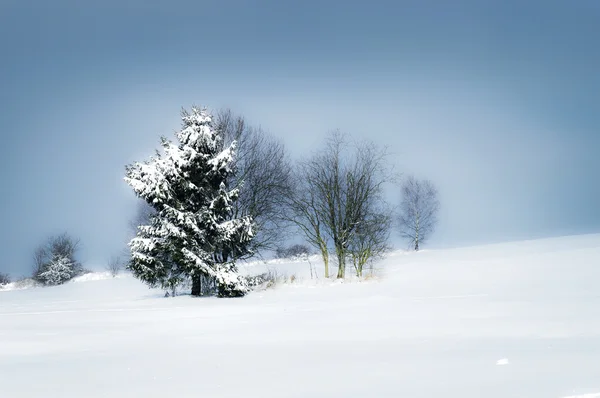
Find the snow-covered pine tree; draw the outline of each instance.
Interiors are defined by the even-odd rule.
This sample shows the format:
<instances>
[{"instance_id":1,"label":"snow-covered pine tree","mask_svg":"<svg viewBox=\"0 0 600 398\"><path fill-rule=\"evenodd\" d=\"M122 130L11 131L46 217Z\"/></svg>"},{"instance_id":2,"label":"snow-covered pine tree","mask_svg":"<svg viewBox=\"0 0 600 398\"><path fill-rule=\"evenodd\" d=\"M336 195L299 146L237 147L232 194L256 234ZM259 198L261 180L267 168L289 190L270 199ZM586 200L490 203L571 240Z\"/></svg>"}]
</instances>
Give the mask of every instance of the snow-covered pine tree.
<instances>
[{"instance_id":1,"label":"snow-covered pine tree","mask_svg":"<svg viewBox=\"0 0 600 398\"><path fill-rule=\"evenodd\" d=\"M232 206L238 195L238 189L229 189L227 185L228 177L233 171L231 167L235 153L235 142L225 148L219 133L215 130L211 116L206 110L193 107L190 113L182 111L183 128L176 134L178 145L162 138L163 153L158 153L148 161L127 166L125 180L137 194L154 208L155 212L149 225L139 227L137 235L129 244L132 256L128 266L135 276L152 286L158 286L170 290L188 276L192 279L192 295L201 295L203 290L202 283L215 282L218 296L225 297L243 296L247 291L246 281L237 274L236 260L249 254L249 245L253 237L253 221L250 217L233 218Z\"/></svg>"},{"instance_id":2,"label":"snow-covered pine tree","mask_svg":"<svg viewBox=\"0 0 600 398\"><path fill-rule=\"evenodd\" d=\"M65 256L59 255L55 255L50 262L46 264L42 272L38 275L38 279L46 285L58 285L66 282L73 278L75 265L73 261Z\"/></svg>"}]
</instances>

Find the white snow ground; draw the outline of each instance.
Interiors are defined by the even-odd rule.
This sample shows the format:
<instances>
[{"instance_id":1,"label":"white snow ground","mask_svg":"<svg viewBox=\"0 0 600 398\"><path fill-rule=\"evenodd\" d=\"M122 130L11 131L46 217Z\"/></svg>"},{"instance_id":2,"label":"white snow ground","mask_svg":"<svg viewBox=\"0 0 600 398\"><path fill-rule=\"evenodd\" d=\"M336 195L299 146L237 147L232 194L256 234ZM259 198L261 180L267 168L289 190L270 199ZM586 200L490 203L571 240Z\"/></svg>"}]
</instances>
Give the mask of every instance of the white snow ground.
<instances>
[{"instance_id":1,"label":"white snow ground","mask_svg":"<svg viewBox=\"0 0 600 398\"><path fill-rule=\"evenodd\" d=\"M99 275L58 287L0 291L0 398L36 397L175 397L477 397L600 397L600 234L458 249L393 254L380 264L384 276L378 281L342 283L310 280L308 263L294 262L268 265L282 274L295 274L303 280L239 299L193 298L186 296L163 298L160 291L150 290L128 275L114 279ZM247 265L244 270L251 273L264 265Z\"/></svg>"}]
</instances>

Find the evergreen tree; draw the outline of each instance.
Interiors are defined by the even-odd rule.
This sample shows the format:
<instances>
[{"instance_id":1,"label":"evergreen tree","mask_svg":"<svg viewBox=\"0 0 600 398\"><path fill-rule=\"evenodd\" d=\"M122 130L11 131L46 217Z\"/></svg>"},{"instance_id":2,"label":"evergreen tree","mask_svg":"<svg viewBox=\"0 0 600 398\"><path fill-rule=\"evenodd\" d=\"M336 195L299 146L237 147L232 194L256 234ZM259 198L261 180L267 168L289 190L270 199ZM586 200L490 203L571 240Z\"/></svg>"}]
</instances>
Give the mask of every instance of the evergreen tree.
<instances>
[{"instance_id":1,"label":"evergreen tree","mask_svg":"<svg viewBox=\"0 0 600 398\"><path fill-rule=\"evenodd\" d=\"M38 275L38 279L46 285L58 285L66 282L73 278L74 274L74 262L67 257L60 255L55 255L51 261L47 263L42 272Z\"/></svg>"},{"instance_id":2,"label":"evergreen tree","mask_svg":"<svg viewBox=\"0 0 600 398\"><path fill-rule=\"evenodd\" d=\"M134 275L151 286L158 286L171 290L189 276L192 280L192 295L201 295L206 289L202 285L208 283L213 284L219 296L228 297L242 296L248 291L245 282L238 274L235 264L236 260L249 254L249 245L253 236L253 222L250 217L234 218L232 205L238 197L238 190L228 188L227 181L232 172L233 158L235 154L235 141L227 146L223 145L223 137L216 131L210 114L204 109L192 108L191 113L182 111L182 129L176 134L177 144L162 138L163 153L158 153L148 161L127 166L125 179L139 197L145 200L155 211L148 225L139 227L137 235L129 244L132 254L128 267Z\"/></svg>"}]
</instances>

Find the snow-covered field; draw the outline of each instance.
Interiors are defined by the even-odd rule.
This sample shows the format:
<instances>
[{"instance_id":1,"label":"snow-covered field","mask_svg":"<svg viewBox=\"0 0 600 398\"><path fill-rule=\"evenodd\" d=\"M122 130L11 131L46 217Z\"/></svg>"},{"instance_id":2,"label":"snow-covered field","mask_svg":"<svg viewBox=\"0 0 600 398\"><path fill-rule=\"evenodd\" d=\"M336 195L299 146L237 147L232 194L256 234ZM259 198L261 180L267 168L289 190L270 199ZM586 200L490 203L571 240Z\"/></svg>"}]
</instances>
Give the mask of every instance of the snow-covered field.
<instances>
[{"instance_id":1,"label":"snow-covered field","mask_svg":"<svg viewBox=\"0 0 600 398\"><path fill-rule=\"evenodd\" d=\"M58 287L0 291L0 398L35 397L149 397L172 398L195 397L526 397L600 397L600 234L466 248L412 253L395 252L379 265L381 278L367 281L343 283L311 279L308 262L270 264L278 273L298 276L296 282L239 299L194 298L187 296L164 298L161 291L150 290L131 277L92 276ZM256 272L265 265L245 265L245 272Z\"/></svg>"}]
</instances>

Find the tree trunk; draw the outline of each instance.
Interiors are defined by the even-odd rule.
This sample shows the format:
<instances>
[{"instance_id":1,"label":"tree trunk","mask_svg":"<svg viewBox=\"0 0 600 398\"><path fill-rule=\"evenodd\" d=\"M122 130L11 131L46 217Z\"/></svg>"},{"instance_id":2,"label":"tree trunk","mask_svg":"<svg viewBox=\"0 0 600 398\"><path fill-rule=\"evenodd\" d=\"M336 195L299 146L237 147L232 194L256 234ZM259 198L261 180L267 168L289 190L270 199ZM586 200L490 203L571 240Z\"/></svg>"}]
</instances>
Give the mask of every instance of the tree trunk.
<instances>
[{"instance_id":1,"label":"tree trunk","mask_svg":"<svg viewBox=\"0 0 600 398\"><path fill-rule=\"evenodd\" d=\"M323 245L321 245L321 252L324 263L324 276L325 278L329 278L329 254L327 250L327 247Z\"/></svg>"},{"instance_id":2,"label":"tree trunk","mask_svg":"<svg viewBox=\"0 0 600 398\"><path fill-rule=\"evenodd\" d=\"M420 229L420 216L421 215L417 214L416 224L415 237L415 251L418 251L419 249L419 243L420 237L419 233Z\"/></svg>"},{"instance_id":3,"label":"tree trunk","mask_svg":"<svg viewBox=\"0 0 600 398\"><path fill-rule=\"evenodd\" d=\"M343 279L345 276L345 258L343 255L339 255L338 253L338 269L337 278L339 279Z\"/></svg>"},{"instance_id":4,"label":"tree trunk","mask_svg":"<svg viewBox=\"0 0 600 398\"><path fill-rule=\"evenodd\" d=\"M202 274L198 273L197 273L192 276L192 288L191 295L194 296L201 296L202 294Z\"/></svg>"}]
</instances>

